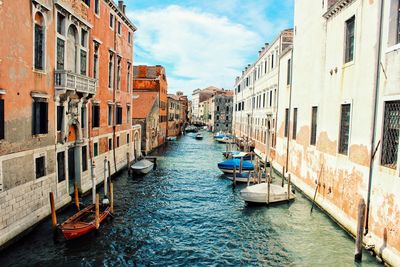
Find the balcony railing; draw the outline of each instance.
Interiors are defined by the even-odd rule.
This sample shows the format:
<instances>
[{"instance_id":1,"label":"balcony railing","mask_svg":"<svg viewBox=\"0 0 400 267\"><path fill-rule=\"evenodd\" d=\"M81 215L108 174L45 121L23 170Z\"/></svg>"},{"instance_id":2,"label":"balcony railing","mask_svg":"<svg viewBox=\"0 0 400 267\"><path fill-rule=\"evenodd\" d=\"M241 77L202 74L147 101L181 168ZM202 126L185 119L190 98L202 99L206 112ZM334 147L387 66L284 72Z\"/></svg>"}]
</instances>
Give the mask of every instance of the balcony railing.
<instances>
[{"instance_id":1,"label":"balcony railing","mask_svg":"<svg viewBox=\"0 0 400 267\"><path fill-rule=\"evenodd\" d=\"M82 93L92 94L96 94L96 79L91 78L86 76L74 73L72 71L62 70L55 70L55 89L65 91L70 90Z\"/></svg>"}]
</instances>

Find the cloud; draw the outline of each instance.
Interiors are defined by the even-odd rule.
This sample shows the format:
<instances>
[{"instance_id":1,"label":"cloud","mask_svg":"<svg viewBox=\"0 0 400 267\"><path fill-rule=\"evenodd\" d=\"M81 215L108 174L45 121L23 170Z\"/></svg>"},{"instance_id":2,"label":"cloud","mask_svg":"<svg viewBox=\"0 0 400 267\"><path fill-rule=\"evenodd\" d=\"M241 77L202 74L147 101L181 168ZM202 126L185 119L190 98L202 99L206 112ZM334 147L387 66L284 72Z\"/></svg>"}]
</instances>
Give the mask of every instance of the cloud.
<instances>
[{"instance_id":1,"label":"cloud","mask_svg":"<svg viewBox=\"0 0 400 267\"><path fill-rule=\"evenodd\" d=\"M193 9L173 5L163 9L151 9L127 14L137 24L138 30L135 34L135 52L140 61L150 61L154 64L160 64L167 65L167 74L170 92L182 89L189 94L196 88L211 85L227 88L231 88L239 69L246 64L247 51L261 42L259 35L240 24L230 21L227 17L219 16Z\"/></svg>"}]
</instances>

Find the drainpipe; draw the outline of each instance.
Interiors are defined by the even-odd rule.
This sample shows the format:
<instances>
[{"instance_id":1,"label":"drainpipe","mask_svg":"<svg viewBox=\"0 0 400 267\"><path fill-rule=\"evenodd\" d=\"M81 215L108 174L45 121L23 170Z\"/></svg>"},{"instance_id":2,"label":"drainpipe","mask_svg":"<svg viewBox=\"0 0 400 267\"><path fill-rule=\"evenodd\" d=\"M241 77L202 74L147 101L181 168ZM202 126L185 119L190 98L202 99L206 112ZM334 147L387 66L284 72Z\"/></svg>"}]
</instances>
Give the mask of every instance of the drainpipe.
<instances>
[{"instance_id":1,"label":"drainpipe","mask_svg":"<svg viewBox=\"0 0 400 267\"><path fill-rule=\"evenodd\" d=\"M117 172L116 151L115 149L116 145L116 87L118 86L118 82L119 82L116 78L116 71L118 63L118 58L116 44L116 38L118 23L116 16L113 17L115 17L114 22L114 54L115 52L114 61L114 70L113 77L114 81L113 92L113 139L113 151L114 169L115 173Z\"/></svg>"},{"instance_id":2,"label":"drainpipe","mask_svg":"<svg viewBox=\"0 0 400 267\"><path fill-rule=\"evenodd\" d=\"M373 103L374 107L373 111L372 134L370 151L371 151L370 165L369 170L368 190L367 201L366 214L366 218L365 235L368 234L369 228L369 217L372 185L373 167L376 149L379 144L379 141L376 145L376 125L377 115L378 97L380 81L380 68L382 44L382 34L383 18L384 0L381 0L380 3L379 26L377 35L378 39L378 42L376 58L375 88L373 98Z\"/></svg>"},{"instance_id":3,"label":"drainpipe","mask_svg":"<svg viewBox=\"0 0 400 267\"><path fill-rule=\"evenodd\" d=\"M288 172L289 166L289 154L290 136L291 129L290 124L291 113L292 103L292 87L293 61L293 49L292 47L291 56L290 77L289 94L289 101L288 120L288 131L287 142L286 161L286 172Z\"/></svg>"}]
</instances>

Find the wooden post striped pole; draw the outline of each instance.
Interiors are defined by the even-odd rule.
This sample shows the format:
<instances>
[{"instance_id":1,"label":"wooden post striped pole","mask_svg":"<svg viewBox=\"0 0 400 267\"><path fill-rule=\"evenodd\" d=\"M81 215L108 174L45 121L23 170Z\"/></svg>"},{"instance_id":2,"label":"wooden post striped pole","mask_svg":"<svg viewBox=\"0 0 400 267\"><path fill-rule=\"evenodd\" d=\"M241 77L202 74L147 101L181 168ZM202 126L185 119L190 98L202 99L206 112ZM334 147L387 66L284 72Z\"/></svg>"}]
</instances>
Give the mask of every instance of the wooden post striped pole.
<instances>
[{"instance_id":1,"label":"wooden post striped pole","mask_svg":"<svg viewBox=\"0 0 400 267\"><path fill-rule=\"evenodd\" d=\"M95 202L95 225L96 229L99 229L100 224L99 211L99 195L97 192Z\"/></svg>"},{"instance_id":2,"label":"wooden post striped pole","mask_svg":"<svg viewBox=\"0 0 400 267\"><path fill-rule=\"evenodd\" d=\"M49 194L50 200L51 216L52 222L52 226L53 230L55 230L57 225L57 221L55 205L54 194L55 193L51 192Z\"/></svg>"}]
</instances>

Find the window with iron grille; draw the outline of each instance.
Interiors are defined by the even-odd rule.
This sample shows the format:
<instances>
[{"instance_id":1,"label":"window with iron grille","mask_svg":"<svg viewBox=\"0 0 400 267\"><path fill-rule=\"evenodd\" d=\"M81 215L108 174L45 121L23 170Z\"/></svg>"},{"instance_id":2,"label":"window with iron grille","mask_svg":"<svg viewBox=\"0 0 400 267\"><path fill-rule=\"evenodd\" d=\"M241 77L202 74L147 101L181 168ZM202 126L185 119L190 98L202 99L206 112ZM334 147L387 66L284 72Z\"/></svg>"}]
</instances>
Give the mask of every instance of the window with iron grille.
<instances>
[{"instance_id":1,"label":"window with iron grille","mask_svg":"<svg viewBox=\"0 0 400 267\"><path fill-rule=\"evenodd\" d=\"M57 62L56 66L58 70L64 70L64 59L65 43L63 39L57 38Z\"/></svg>"},{"instance_id":2,"label":"window with iron grille","mask_svg":"<svg viewBox=\"0 0 400 267\"><path fill-rule=\"evenodd\" d=\"M285 110L285 129L284 136L287 137L288 137L289 129L289 110L287 107Z\"/></svg>"},{"instance_id":3,"label":"window with iron grille","mask_svg":"<svg viewBox=\"0 0 400 267\"><path fill-rule=\"evenodd\" d=\"M81 67L80 65L81 75L87 75L87 55L86 51L82 50L80 52L80 59Z\"/></svg>"},{"instance_id":4,"label":"window with iron grille","mask_svg":"<svg viewBox=\"0 0 400 267\"><path fill-rule=\"evenodd\" d=\"M297 136L297 120L298 108L294 108L293 113L293 124L292 139L295 140Z\"/></svg>"},{"instance_id":5,"label":"window with iron grille","mask_svg":"<svg viewBox=\"0 0 400 267\"><path fill-rule=\"evenodd\" d=\"M400 101L388 101L390 102L385 102L383 134L382 141L382 146L381 165L389 168L396 169L397 161L398 149L399 141L400 119Z\"/></svg>"},{"instance_id":6,"label":"window with iron grille","mask_svg":"<svg viewBox=\"0 0 400 267\"><path fill-rule=\"evenodd\" d=\"M36 179L40 178L46 175L45 172L45 156L42 156L35 159L35 165Z\"/></svg>"},{"instance_id":7,"label":"window with iron grille","mask_svg":"<svg viewBox=\"0 0 400 267\"><path fill-rule=\"evenodd\" d=\"M4 109L4 100L2 99L0 99L0 140L5 138L5 121L4 116L5 118Z\"/></svg>"},{"instance_id":8,"label":"window with iron grille","mask_svg":"<svg viewBox=\"0 0 400 267\"><path fill-rule=\"evenodd\" d=\"M60 182L64 181L66 177L65 174L65 152L63 151L57 153L57 170L58 182Z\"/></svg>"},{"instance_id":9,"label":"window with iron grille","mask_svg":"<svg viewBox=\"0 0 400 267\"><path fill-rule=\"evenodd\" d=\"M42 134L47 134L48 132L48 103L43 101L43 100L38 99L33 102L33 124L32 131L33 135Z\"/></svg>"},{"instance_id":10,"label":"window with iron grille","mask_svg":"<svg viewBox=\"0 0 400 267\"><path fill-rule=\"evenodd\" d=\"M34 57L34 65L35 69L43 70L44 68L44 27L38 24L35 24L35 38Z\"/></svg>"},{"instance_id":11,"label":"window with iron grille","mask_svg":"<svg viewBox=\"0 0 400 267\"><path fill-rule=\"evenodd\" d=\"M57 131L61 131L63 118L63 113L64 107L62 106L57 106Z\"/></svg>"},{"instance_id":12,"label":"window with iron grille","mask_svg":"<svg viewBox=\"0 0 400 267\"><path fill-rule=\"evenodd\" d=\"M311 130L311 134L310 143L311 145L315 145L316 143L317 125L317 117L318 107L312 107L312 113Z\"/></svg>"},{"instance_id":13,"label":"window with iron grille","mask_svg":"<svg viewBox=\"0 0 400 267\"><path fill-rule=\"evenodd\" d=\"M348 151L349 142L350 124L350 115L351 105L349 104L344 104L342 105L341 106L341 121L340 126L339 147L339 153L347 155Z\"/></svg>"},{"instance_id":14,"label":"window with iron grille","mask_svg":"<svg viewBox=\"0 0 400 267\"><path fill-rule=\"evenodd\" d=\"M345 63L350 62L353 60L354 55L354 51L355 23L355 15L348 20L346 22L346 27L345 54Z\"/></svg>"},{"instance_id":15,"label":"window with iron grille","mask_svg":"<svg viewBox=\"0 0 400 267\"><path fill-rule=\"evenodd\" d=\"M100 106L95 104L92 107L92 128L96 128L100 126Z\"/></svg>"},{"instance_id":16,"label":"window with iron grille","mask_svg":"<svg viewBox=\"0 0 400 267\"><path fill-rule=\"evenodd\" d=\"M118 106L117 105L116 112L116 123L117 125L121 125L122 123L122 107Z\"/></svg>"},{"instance_id":17,"label":"window with iron grille","mask_svg":"<svg viewBox=\"0 0 400 267\"><path fill-rule=\"evenodd\" d=\"M82 147L82 172L86 171L88 169L87 158L87 147L86 145Z\"/></svg>"}]
</instances>

